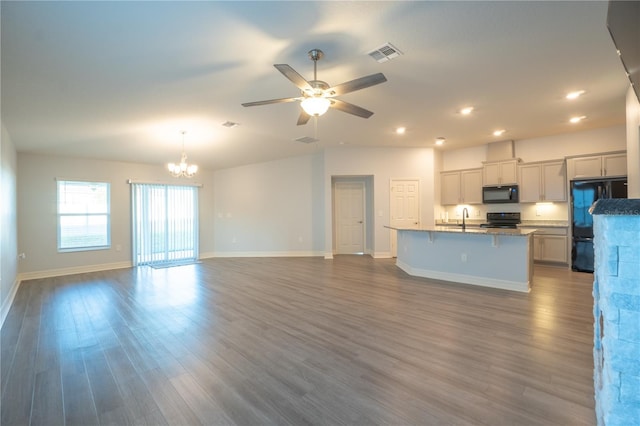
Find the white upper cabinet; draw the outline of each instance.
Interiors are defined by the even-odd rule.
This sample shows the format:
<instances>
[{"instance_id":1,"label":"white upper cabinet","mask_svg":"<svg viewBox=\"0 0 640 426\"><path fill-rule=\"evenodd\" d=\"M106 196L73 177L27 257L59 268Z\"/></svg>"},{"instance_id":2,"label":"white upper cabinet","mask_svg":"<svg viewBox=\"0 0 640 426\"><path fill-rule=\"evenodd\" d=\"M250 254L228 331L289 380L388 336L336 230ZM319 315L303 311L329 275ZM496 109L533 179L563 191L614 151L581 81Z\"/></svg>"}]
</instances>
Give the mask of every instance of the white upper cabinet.
<instances>
[{"instance_id":1,"label":"white upper cabinet","mask_svg":"<svg viewBox=\"0 0 640 426\"><path fill-rule=\"evenodd\" d=\"M549 162L525 164L519 166L520 198L520 202L561 202L566 201L566 181L564 161L549 161Z\"/></svg>"},{"instance_id":2,"label":"white upper cabinet","mask_svg":"<svg viewBox=\"0 0 640 426\"><path fill-rule=\"evenodd\" d=\"M567 166L568 176L570 180L588 178L623 176L627 176L627 162L625 153L616 153L612 154L608 154L571 158L567 160Z\"/></svg>"},{"instance_id":3,"label":"white upper cabinet","mask_svg":"<svg viewBox=\"0 0 640 426\"><path fill-rule=\"evenodd\" d=\"M473 169L471 170L453 171L441 173L441 205L470 204L482 204L482 169Z\"/></svg>"},{"instance_id":4,"label":"white upper cabinet","mask_svg":"<svg viewBox=\"0 0 640 426\"><path fill-rule=\"evenodd\" d=\"M517 166L518 160L514 158L513 160L509 160L494 162L485 162L483 168L483 186L494 185L500 185L517 184Z\"/></svg>"},{"instance_id":5,"label":"white upper cabinet","mask_svg":"<svg viewBox=\"0 0 640 426\"><path fill-rule=\"evenodd\" d=\"M476 170L461 171L461 184L462 204L482 204L482 179L481 168Z\"/></svg>"},{"instance_id":6,"label":"white upper cabinet","mask_svg":"<svg viewBox=\"0 0 640 426\"><path fill-rule=\"evenodd\" d=\"M520 187L520 203L536 203L542 201L566 201L567 198L565 170L563 161L548 161L541 163L522 164L518 168Z\"/></svg>"},{"instance_id":7,"label":"white upper cabinet","mask_svg":"<svg viewBox=\"0 0 640 426\"><path fill-rule=\"evenodd\" d=\"M627 159L626 154L611 154L602 156L603 172L603 176L613 177L616 176L627 176Z\"/></svg>"},{"instance_id":8,"label":"white upper cabinet","mask_svg":"<svg viewBox=\"0 0 640 426\"><path fill-rule=\"evenodd\" d=\"M543 201L567 201L567 196L566 191L567 187L566 176L566 170L564 161L557 161L555 162L546 162L541 164L542 174L542 189Z\"/></svg>"},{"instance_id":9,"label":"white upper cabinet","mask_svg":"<svg viewBox=\"0 0 640 426\"><path fill-rule=\"evenodd\" d=\"M441 173L441 205L452 205L459 204L461 196L460 190L461 186L461 177L460 172L445 172Z\"/></svg>"}]
</instances>

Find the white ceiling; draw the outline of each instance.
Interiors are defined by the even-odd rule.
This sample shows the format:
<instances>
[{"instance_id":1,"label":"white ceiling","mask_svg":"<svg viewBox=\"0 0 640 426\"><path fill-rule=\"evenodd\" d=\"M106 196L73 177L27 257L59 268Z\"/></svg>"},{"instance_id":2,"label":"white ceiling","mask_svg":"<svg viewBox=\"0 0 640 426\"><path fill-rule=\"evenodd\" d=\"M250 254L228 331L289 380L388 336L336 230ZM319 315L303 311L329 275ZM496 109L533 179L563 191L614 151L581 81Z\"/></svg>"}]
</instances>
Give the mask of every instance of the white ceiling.
<instances>
[{"instance_id":1,"label":"white ceiling","mask_svg":"<svg viewBox=\"0 0 640 426\"><path fill-rule=\"evenodd\" d=\"M2 119L18 151L158 164L179 160L182 130L186 130L186 149L190 160L210 170L312 152L334 145L432 147L436 137L447 137L446 150L506 139L523 139L623 124L627 80L606 27L607 2L187 2L1 2L1 83ZM367 120L332 109L317 120L317 144L302 144L292 139L316 135L313 119L305 126L296 126L300 104L288 103L243 108L240 103L299 95L299 90L272 66L286 62L311 81L314 68L306 53L313 48L321 48L326 56L318 64L318 78L332 85L382 71L388 82L340 97L376 113ZM377 63L366 53L386 42L394 43L405 55L385 63ZM587 94L572 103L563 98L567 91L585 89ZM457 110L470 104L476 108L472 116L462 116ZM567 123L574 114L588 117L578 126ZM225 120L240 123L235 129L220 126ZM393 134L396 126L406 126L406 135ZM491 134L497 128L508 129L499 139Z\"/></svg>"}]
</instances>

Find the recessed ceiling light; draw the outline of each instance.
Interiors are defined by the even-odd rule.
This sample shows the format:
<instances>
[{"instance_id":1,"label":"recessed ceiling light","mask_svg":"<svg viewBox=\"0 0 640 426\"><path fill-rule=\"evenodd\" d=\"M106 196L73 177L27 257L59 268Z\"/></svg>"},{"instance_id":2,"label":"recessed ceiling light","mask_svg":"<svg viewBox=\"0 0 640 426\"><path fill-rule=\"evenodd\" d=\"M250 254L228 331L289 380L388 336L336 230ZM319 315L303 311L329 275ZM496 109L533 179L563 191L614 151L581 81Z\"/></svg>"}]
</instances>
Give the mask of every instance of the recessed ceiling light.
<instances>
[{"instance_id":1,"label":"recessed ceiling light","mask_svg":"<svg viewBox=\"0 0 640 426\"><path fill-rule=\"evenodd\" d=\"M446 140L444 137L438 137L437 139L436 137L435 144L439 146L440 146L444 144Z\"/></svg>"},{"instance_id":2,"label":"recessed ceiling light","mask_svg":"<svg viewBox=\"0 0 640 426\"><path fill-rule=\"evenodd\" d=\"M495 130L493 133L494 136L500 136L505 133L505 130L503 129L498 129L500 130Z\"/></svg>"},{"instance_id":3,"label":"recessed ceiling light","mask_svg":"<svg viewBox=\"0 0 640 426\"><path fill-rule=\"evenodd\" d=\"M225 121L227 122L222 123L222 126L229 128L239 127L239 123L229 121Z\"/></svg>"},{"instance_id":4,"label":"recessed ceiling light","mask_svg":"<svg viewBox=\"0 0 640 426\"><path fill-rule=\"evenodd\" d=\"M585 93L585 91L583 90L577 90L579 91L575 91L568 93L565 98L571 100L576 99Z\"/></svg>"},{"instance_id":5,"label":"recessed ceiling light","mask_svg":"<svg viewBox=\"0 0 640 426\"><path fill-rule=\"evenodd\" d=\"M406 132L406 128L404 127L399 127L397 128L396 129L396 134L404 134Z\"/></svg>"},{"instance_id":6,"label":"recessed ceiling light","mask_svg":"<svg viewBox=\"0 0 640 426\"><path fill-rule=\"evenodd\" d=\"M574 116L576 117L572 117L569 121L574 124L578 123L587 118L585 117L587 116Z\"/></svg>"},{"instance_id":7,"label":"recessed ceiling light","mask_svg":"<svg viewBox=\"0 0 640 426\"><path fill-rule=\"evenodd\" d=\"M474 108L472 107L465 107L460 110L460 113L464 115L468 115L472 112Z\"/></svg>"}]
</instances>

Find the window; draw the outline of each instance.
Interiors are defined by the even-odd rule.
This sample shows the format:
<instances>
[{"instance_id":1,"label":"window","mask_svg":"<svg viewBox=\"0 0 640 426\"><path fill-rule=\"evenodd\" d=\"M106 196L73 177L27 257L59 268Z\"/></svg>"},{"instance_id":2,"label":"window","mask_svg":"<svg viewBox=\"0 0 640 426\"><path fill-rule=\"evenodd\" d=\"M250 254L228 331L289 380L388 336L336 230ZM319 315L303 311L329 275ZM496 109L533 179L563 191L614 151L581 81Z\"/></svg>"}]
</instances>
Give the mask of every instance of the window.
<instances>
[{"instance_id":1,"label":"window","mask_svg":"<svg viewBox=\"0 0 640 426\"><path fill-rule=\"evenodd\" d=\"M58 200L57 204L58 220L58 251L74 251L104 249L110 248L110 184L103 182L92 182L57 180L57 187Z\"/></svg>"}]
</instances>

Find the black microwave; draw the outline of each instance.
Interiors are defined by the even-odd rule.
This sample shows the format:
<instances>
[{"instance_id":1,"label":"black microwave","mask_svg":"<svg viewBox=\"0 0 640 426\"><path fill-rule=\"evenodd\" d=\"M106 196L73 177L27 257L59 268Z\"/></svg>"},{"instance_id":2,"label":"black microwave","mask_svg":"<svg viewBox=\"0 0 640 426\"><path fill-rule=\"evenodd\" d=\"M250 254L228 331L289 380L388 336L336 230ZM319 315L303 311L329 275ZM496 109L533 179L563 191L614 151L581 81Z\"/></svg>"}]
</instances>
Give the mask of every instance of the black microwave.
<instances>
[{"instance_id":1,"label":"black microwave","mask_svg":"<svg viewBox=\"0 0 640 426\"><path fill-rule=\"evenodd\" d=\"M484 204L505 203L519 203L519 193L517 185L508 185L506 186L484 186L482 192L483 202Z\"/></svg>"}]
</instances>

